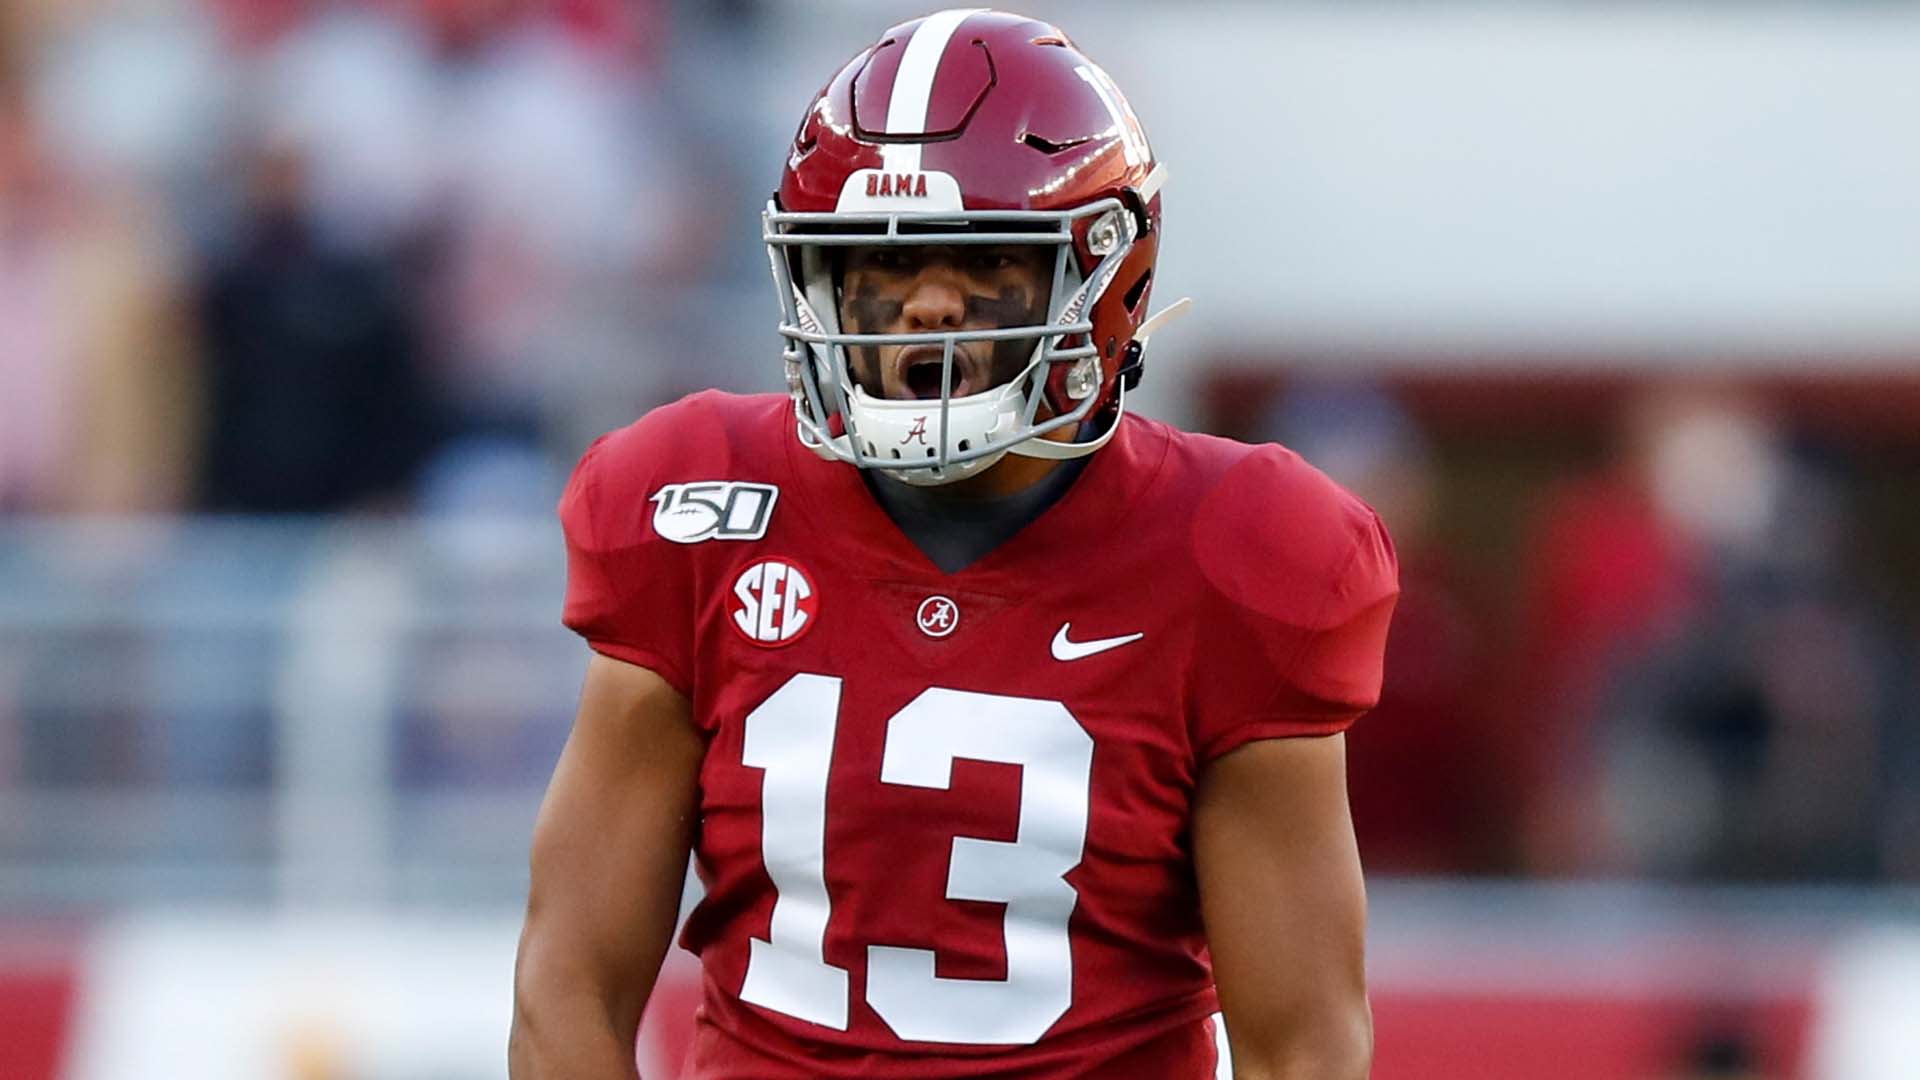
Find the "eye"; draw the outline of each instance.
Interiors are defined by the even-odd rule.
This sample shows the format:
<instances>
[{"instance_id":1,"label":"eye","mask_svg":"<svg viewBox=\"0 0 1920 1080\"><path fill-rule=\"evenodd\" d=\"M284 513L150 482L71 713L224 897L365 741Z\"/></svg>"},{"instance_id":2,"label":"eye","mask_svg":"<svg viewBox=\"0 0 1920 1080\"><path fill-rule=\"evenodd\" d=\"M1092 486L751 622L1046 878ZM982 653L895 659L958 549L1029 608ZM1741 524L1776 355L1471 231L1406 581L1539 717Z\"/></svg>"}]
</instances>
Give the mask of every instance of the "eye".
<instances>
[{"instance_id":1,"label":"eye","mask_svg":"<svg viewBox=\"0 0 1920 1080\"><path fill-rule=\"evenodd\" d=\"M1017 259L1008 252L984 250L975 253L971 263L976 270L992 272L1008 269L1016 265Z\"/></svg>"},{"instance_id":2,"label":"eye","mask_svg":"<svg viewBox=\"0 0 1920 1080\"><path fill-rule=\"evenodd\" d=\"M889 271L900 271L910 268L911 262L906 252L889 248L878 248L865 253L863 261L871 268Z\"/></svg>"}]
</instances>

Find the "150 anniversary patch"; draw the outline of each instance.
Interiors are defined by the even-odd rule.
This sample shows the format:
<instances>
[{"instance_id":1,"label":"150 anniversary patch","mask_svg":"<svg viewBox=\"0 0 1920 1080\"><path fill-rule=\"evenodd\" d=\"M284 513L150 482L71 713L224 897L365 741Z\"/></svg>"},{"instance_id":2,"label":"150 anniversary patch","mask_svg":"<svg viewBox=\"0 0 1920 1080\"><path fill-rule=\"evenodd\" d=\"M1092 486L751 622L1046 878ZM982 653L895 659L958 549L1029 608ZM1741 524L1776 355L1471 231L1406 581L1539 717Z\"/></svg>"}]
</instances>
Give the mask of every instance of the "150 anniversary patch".
<instances>
[{"instance_id":1,"label":"150 anniversary patch","mask_svg":"<svg viewBox=\"0 0 1920 1080\"><path fill-rule=\"evenodd\" d=\"M657 534L673 543L691 544L711 540L758 540L766 533L779 492L775 485L733 481L700 481L666 485L649 498L655 504L653 527Z\"/></svg>"}]
</instances>

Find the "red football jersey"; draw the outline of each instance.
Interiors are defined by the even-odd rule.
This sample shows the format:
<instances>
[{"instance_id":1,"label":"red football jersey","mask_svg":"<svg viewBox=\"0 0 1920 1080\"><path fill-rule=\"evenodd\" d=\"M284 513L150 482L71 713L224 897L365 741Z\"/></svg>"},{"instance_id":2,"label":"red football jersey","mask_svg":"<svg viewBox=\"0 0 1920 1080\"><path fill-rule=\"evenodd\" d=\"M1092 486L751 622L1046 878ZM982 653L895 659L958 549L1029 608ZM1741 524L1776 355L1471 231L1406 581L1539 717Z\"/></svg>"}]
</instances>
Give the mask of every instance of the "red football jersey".
<instances>
[{"instance_id":1,"label":"red football jersey","mask_svg":"<svg viewBox=\"0 0 1920 1080\"><path fill-rule=\"evenodd\" d=\"M892 524L852 467L820 459L798 444L788 399L706 392L657 410L588 450L561 505L571 561L565 621L604 654L653 669L688 696L706 740L696 865L707 889L681 940L703 960L705 991L688 1075L701 1078L1213 1076L1213 995L1188 831L1196 779L1207 761L1253 739L1340 732L1375 702L1397 575L1392 547L1375 514L1289 451L1185 433L1132 416L1056 504L1007 542L959 573L942 573Z\"/></svg>"}]
</instances>

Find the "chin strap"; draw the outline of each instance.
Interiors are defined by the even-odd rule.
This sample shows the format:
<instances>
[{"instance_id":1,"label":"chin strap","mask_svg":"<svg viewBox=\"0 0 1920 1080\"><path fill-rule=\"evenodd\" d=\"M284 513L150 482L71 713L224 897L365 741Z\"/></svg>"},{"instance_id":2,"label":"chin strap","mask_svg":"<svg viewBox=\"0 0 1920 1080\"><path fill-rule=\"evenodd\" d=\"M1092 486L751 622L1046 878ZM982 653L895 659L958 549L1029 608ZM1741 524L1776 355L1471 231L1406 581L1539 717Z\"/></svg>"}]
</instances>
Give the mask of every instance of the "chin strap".
<instances>
[{"instance_id":1,"label":"chin strap","mask_svg":"<svg viewBox=\"0 0 1920 1080\"><path fill-rule=\"evenodd\" d=\"M1134 334L1134 340L1144 347L1155 333L1190 313L1194 304L1190 297L1183 297L1146 319Z\"/></svg>"},{"instance_id":2,"label":"chin strap","mask_svg":"<svg viewBox=\"0 0 1920 1080\"><path fill-rule=\"evenodd\" d=\"M1106 445L1119 429L1124 413L1125 387L1121 385L1116 387L1116 410L1114 420L1101 435L1090 441L1077 443L1059 442L1043 437L1030 437L1010 447L1007 452L1025 457L1052 460L1068 460L1088 455Z\"/></svg>"},{"instance_id":3,"label":"chin strap","mask_svg":"<svg viewBox=\"0 0 1920 1080\"><path fill-rule=\"evenodd\" d=\"M1026 457L1050 460L1068 460L1088 455L1106 445L1118 431L1125 414L1124 400L1130 383L1138 380L1121 378L1116 385L1115 417L1103 433L1093 440L1078 443L1060 442L1042 437L1029 438L1009 448L1009 453ZM1151 336L1191 312L1193 305L1192 298L1182 298L1143 321L1128 349L1142 356Z\"/></svg>"}]
</instances>

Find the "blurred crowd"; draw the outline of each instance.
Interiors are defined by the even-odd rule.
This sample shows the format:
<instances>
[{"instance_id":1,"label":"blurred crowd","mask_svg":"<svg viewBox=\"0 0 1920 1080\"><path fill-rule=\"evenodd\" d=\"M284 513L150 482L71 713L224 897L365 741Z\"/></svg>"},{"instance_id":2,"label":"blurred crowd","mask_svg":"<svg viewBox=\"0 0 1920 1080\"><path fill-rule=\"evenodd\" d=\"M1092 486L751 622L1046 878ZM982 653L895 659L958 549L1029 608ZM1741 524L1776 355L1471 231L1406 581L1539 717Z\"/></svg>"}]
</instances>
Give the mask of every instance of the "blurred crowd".
<instances>
[{"instance_id":1,"label":"blurred crowd","mask_svg":"<svg viewBox=\"0 0 1920 1080\"><path fill-rule=\"evenodd\" d=\"M1390 640L1382 705L1351 736L1353 804L1363 848L1374 868L1410 872L1653 877L1674 880L1920 881L1920 636L1885 588L1887 573L1864 540L1848 461L1796 435L1754 388L1722 383L1649 381L1627 399L1609 450L1583 468L1528 490L1518 520L1517 564L1469 569L1474 553L1435 529L1437 516L1470 517L1489 508L1448 503L1432 445L1405 408L1376 387L1341 385L1295 389L1268 417L1268 429L1370 500L1390 526L1402 555L1403 593Z\"/></svg>"},{"instance_id":2,"label":"blurred crowd","mask_svg":"<svg viewBox=\"0 0 1920 1080\"><path fill-rule=\"evenodd\" d=\"M500 522L549 523L568 466L588 440L691 388L725 382L751 360L708 314L743 288L764 299L764 265L751 243L764 177L744 177L740 143L702 138L704 112L721 106L700 65L711 38L754 32L752 3L676 5L666 0L12 0L0 6L0 530L0 653L0 792L31 791L256 791L287 783L293 756L320 770L338 806L359 782L536 788L566 732L577 652L561 633L528 633L521 612L557 605L556 547ZM154 845L227 857L258 848L263 821L224 817L216 829L131 815L37 817L31 800L0 824L0 856L84 857Z\"/></svg>"},{"instance_id":3,"label":"blurred crowd","mask_svg":"<svg viewBox=\"0 0 1920 1080\"><path fill-rule=\"evenodd\" d=\"M550 462L698 377L674 333L674 314L717 273L710 221L730 211L734 164L686 131L662 56L671 10L648 0L21 0L0 11L0 510L35 512L317 512L400 507L505 449Z\"/></svg>"},{"instance_id":4,"label":"blurred crowd","mask_svg":"<svg viewBox=\"0 0 1920 1080\"><path fill-rule=\"evenodd\" d=\"M675 67L717 23L745 33L753 5L622 0L17 0L0 7L0 522L40 515L421 515L477 510L546 520L567 464L587 439L682 391L733 379L706 328L752 326L763 352L736 358L766 388L774 341L758 280L734 288L765 177L744 166L741 148L700 137L699 110ZM1726 385L1652 386L1626 409L1608 459L1528 494L1514 603L1494 603L1438 520L1457 515L1431 437L1393 395L1374 386L1296 386L1254 435L1286 441L1376 505L1398 539L1405 578L1381 708L1353 734L1353 806L1370 866L1400 873L1639 875L1728 880L1920 880L1920 646L1861 557L1845 464L1808 452L1763 402ZM269 784L283 741L277 713L390 709L406 717L375 766L403 778L537 786L565 730L571 669L515 633L402 635L392 605L467 602L493 588L559 601L553 581L515 573L518 546L487 548L485 533L427 547L415 576L393 581L360 539L308 550L264 543L244 565L177 539L165 559L58 560L56 589L160 605L217 595L291 618L292 653L244 632L143 644L112 624L83 640L56 633L0 649L0 784ZM101 710L91 656L139 668L176 708ZM391 695L343 701L320 663L365 664ZM9 565L0 552L0 582L54 572Z\"/></svg>"}]
</instances>

